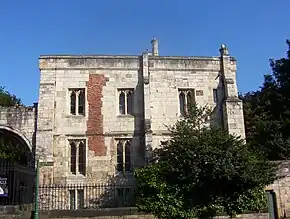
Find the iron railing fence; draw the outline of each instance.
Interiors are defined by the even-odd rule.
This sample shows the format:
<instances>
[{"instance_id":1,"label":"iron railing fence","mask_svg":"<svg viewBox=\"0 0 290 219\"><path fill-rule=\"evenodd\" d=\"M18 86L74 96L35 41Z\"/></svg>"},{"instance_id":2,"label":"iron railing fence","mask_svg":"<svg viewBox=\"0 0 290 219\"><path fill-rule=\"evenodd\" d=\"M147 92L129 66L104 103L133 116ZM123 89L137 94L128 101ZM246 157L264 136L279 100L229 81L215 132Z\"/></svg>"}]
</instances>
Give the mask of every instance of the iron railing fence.
<instances>
[{"instance_id":1,"label":"iron railing fence","mask_svg":"<svg viewBox=\"0 0 290 219\"><path fill-rule=\"evenodd\" d=\"M36 171L34 168L20 165L4 160L0 160L0 205L2 206L13 205L17 205L32 204L34 200L34 187L35 183Z\"/></svg>"},{"instance_id":2,"label":"iron railing fence","mask_svg":"<svg viewBox=\"0 0 290 219\"><path fill-rule=\"evenodd\" d=\"M39 209L43 211L52 210L65 210L88 209L110 208L125 207L135 207L136 199L136 187L135 183L106 183L102 184L69 184L59 185L55 184L49 185L39 185Z\"/></svg>"}]
</instances>

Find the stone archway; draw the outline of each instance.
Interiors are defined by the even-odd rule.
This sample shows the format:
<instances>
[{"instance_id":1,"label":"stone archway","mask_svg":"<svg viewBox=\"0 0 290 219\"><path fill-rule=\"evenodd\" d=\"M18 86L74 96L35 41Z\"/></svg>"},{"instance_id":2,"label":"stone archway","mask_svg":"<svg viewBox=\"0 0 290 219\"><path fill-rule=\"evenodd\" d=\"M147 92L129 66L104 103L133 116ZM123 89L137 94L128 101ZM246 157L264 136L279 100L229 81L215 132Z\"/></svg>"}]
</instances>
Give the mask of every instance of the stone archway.
<instances>
[{"instance_id":1,"label":"stone archway","mask_svg":"<svg viewBox=\"0 0 290 219\"><path fill-rule=\"evenodd\" d=\"M20 154L19 158L17 162L22 165L29 165L33 159L32 146L32 145L25 135L18 130L8 126L2 125L0 125L0 143L4 143L5 145L9 145L9 149L11 148L12 151L15 151Z\"/></svg>"}]
</instances>

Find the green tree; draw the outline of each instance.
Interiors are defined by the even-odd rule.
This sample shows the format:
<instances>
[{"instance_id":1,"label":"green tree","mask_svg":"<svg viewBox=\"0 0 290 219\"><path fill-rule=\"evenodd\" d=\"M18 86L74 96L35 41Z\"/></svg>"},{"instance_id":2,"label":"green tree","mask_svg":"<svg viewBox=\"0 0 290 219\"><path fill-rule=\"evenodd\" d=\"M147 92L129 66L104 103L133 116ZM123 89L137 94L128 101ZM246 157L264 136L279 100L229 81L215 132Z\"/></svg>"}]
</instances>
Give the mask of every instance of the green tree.
<instances>
[{"instance_id":1,"label":"green tree","mask_svg":"<svg viewBox=\"0 0 290 219\"><path fill-rule=\"evenodd\" d=\"M205 217L212 217L223 211L231 216L249 210L259 210L265 207L265 197L262 189L267 185L273 183L276 178L277 165L266 160L259 154L248 147L239 137L233 136L223 130L207 126L211 111L206 107L201 107L193 106L186 117L169 128L172 133L172 138L168 141L159 149L155 151L155 158L153 163L143 168L136 170L135 174L138 182L139 191L137 205L140 211L151 213L158 218L189 218L194 216Z\"/></svg>"},{"instance_id":2,"label":"green tree","mask_svg":"<svg viewBox=\"0 0 290 219\"><path fill-rule=\"evenodd\" d=\"M4 141L4 139L2 135L0 138L0 159L5 159L5 160L17 162L21 160L20 155L21 154L19 150L14 146L13 146L12 142L8 141L10 142ZM0 86L0 106L8 107L12 106L19 105L21 104L21 100L14 95L8 92L4 87Z\"/></svg>"},{"instance_id":3,"label":"green tree","mask_svg":"<svg viewBox=\"0 0 290 219\"><path fill-rule=\"evenodd\" d=\"M272 69L272 74L266 75L264 77L264 82L259 90L255 92L251 92L246 94L241 97L244 103L244 112L247 141L251 144L252 148L261 151L270 160L275 160L290 159L290 42L287 40L288 49L286 58L282 58L278 60L271 60L270 65Z\"/></svg>"},{"instance_id":4,"label":"green tree","mask_svg":"<svg viewBox=\"0 0 290 219\"><path fill-rule=\"evenodd\" d=\"M20 105L21 103L21 99L18 98L14 95L10 93L6 90L5 91L5 87L0 86L0 106L7 106L7 107L11 106Z\"/></svg>"},{"instance_id":5,"label":"green tree","mask_svg":"<svg viewBox=\"0 0 290 219\"><path fill-rule=\"evenodd\" d=\"M14 150L13 147L13 146L10 142L8 143L4 142L4 140L2 139L0 139L0 159L6 160L9 161L18 162L20 157L20 154L18 150Z\"/></svg>"}]
</instances>

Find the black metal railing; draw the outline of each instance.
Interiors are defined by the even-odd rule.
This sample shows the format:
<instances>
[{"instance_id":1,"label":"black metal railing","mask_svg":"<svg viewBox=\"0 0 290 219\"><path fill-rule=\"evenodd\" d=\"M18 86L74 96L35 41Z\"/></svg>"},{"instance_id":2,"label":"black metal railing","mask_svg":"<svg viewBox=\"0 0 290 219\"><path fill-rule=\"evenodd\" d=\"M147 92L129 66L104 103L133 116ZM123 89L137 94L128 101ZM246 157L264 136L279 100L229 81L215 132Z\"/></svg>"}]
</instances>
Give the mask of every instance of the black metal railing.
<instances>
[{"instance_id":1,"label":"black metal railing","mask_svg":"<svg viewBox=\"0 0 290 219\"><path fill-rule=\"evenodd\" d=\"M65 210L88 209L108 208L127 207L134 207L136 202L136 188L135 183L128 184L118 183L112 183L108 184L80 184L48 185L39 185L39 209L43 211L50 210Z\"/></svg>"},{"instance_id":2,"label":"black metal railing","mask_svg":"<svg viewBox=\"0 0 290 219\"><path fill-rule=\"evenodd\" d=\"M32 204L34 200L34 188L36 172L34 168L29 167L16 164L4 160L0 160L0 205L2 206L13 205L17 205Z\"/></svg>"}]
</instances>

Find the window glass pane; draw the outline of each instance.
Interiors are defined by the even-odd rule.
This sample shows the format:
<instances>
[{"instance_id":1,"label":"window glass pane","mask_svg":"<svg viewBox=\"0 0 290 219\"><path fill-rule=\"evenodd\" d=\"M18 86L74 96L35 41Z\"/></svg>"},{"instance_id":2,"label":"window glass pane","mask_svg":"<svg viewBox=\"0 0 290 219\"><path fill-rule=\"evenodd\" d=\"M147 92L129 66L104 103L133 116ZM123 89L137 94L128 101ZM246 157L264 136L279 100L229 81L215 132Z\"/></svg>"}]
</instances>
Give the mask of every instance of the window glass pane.
<instances>
[{"instance_id":1,"label":"window glass pane","mask_svg":"<svg viewBox=\"0 0 290 219\"><path fill-rule=\"evenodd\" d=\"M193 92L189 91L187 93L187 106L190 110L190 106L191 107L193 102L192 93Z\"/></svg>"},{"instance_id":2,"label":"window glass pane","mask_svg":"<svg viewBox=\"0 0 290 219\"><path fill-rule=\"evenodd\" d=\"M74 115L76 114L76 93L73 91L72 90L70 97L70 113Z\"/></svg>"},{"instance_id":3,"label":"window glass pane","mask_svg":"<svg viewBox=\"0 0 290 219\"><path fill-rule=\"evenodd\" d=\"M82 142L80 142L79 147L79 173L83 174L84 176L85 174L85 170L86 158L85 160L86 156L86 151L85 144Z\"/></svg>"},{"instance_id":4,"label":"window glass pane","mask_svg":"<svg viewBox=\"0 0 290 219\"><path fill-rule=\"evenodd\" d=\"M131 145L129 141L127 141L125 145L125 171L131 171Z\"/></svg>"},{"instance_id":5,"label":"window glass pane","mask_svg":"<svg viewBox=\"0 0 290 219\"><path fill-rule=\"evenodd\" d=\"M185 102L185 96L184 92L180 92L179 97L180 111L180 113L183 117L184 116L186 111Z\"/></svg>"},{"instance_id":6,"label":"window glass pane","mask_svg":"<svg viewBox=\"0 0 290 219\"><path fill-rule=\"evenodd\" d=\"M71 150L71 158L70 162L71 168L71 173L76 174L76 154L77 150L75 142L71 142L70 144Z\"/></svg>"},{"instance_id":7,"label":"window glass pane","mask_svg":"<svg viewBox=\"0 0 290 219\"><path fill-rule=\"evenodd\" d=\"M125 114L125 95L122 91L119 96L119 113L121 114Z\"/></svg>"},{"instance_id":8,"label":"window glass pane","mask_svg":"<svg viewBox=\"0 0 290 219\"><path fill-rule=\"evenodd\" d=\"M71 210L75 210L75 190L69 190L69 196L70 204L70 208Z\"/></svg>"},{"instance_id":9,"label":"window glass pane","mask_svg":"<svg viewBox=\"0 0 290 219\"><path fill-rule=\"evenodd\" d=\"M77 199L78 209L83 209L84 207L84 191L82 190L77 190Z\"/></svg>"},{"instance_id":10,"label":"window glass pane","mask_svg":"<svg viewBox=\"0 0 290 219\"><path fill-rule=\"evenodd\" d=\"M84 115L85 109L85 92L84 90L80 90L80 92L78 98L78 114L83 115Z\"/></svg>"},{"instance_id":11,"label":"window glass pane","mask_svg":"<svg viewBox=\"0 0 290 219\"><path fill-rule=\"evenodd\" d=\"M132 91L128 91L127 96L127 114L128 114L132 115L133 111L133 93Z\"/></svg>"},{"instance_id":12,"label":"window glass pane","mask_svg":"<svg viewBox=\"0 0 290 219\"><path fill-rule=\"evenodd\" d=\"M117 171L123 171L123 144L120 140L119 143L117 145Z\"/></svg>"}]
</instances>

